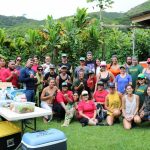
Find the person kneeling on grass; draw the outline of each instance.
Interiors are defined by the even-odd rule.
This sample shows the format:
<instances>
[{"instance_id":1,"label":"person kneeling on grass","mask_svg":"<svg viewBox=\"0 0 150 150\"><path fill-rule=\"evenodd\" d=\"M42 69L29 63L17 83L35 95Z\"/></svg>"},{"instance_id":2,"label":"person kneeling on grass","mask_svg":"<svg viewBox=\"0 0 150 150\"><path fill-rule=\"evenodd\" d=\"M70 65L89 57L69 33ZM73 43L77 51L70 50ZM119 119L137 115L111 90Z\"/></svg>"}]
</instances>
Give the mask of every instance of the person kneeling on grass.
<instances>
[{"instance_id":1,"label":"person kneeling on grass","mask_svg":"<svg viewBox=\"0 0 150 150\"><path fill-rule=\"evenodd\" d=\"M52 114L52 109L53 103L55 99L55 96L58 90L58 89L55 85L55 79L50 79L49 84L49 86L44 88L41 95L41 107L47 109L51 111ZM43 121L46 123L50 121L52 119L52 115L48 116L44 116Z\"/></svg>"},{"instance_id":2,"label":"person kneeling on grass","mask_svg":"<svg viewBox=\"0 0 150 150\"><path fill-rule=\"evenodd\" d=\"M116 91L115 87L115 83L111 83L111 81L108 85L109 87L109 93L106 97L105 103L105 107L107 110L107 121L108 125L111 125L109 126L113 125L114 121L116 122L118 118L118 122L119 120L119 118L121 114L121 101L122 95L117 91Z\"/></svg>"},{"instance_id":3,"label":"person kneeling on grass","mask_svg":"<svg viewBox=\"0 0 150 150\"><path fill-rule=\"evenodd\" d=\"M81 96L81 100L78 105L78 112L79 110L80 119L79 120L83 127L84 126L89 125L94 126L98 125L98 121L99 122L97 118L96 117L96 106L93 100L89 100L89 96L87 91L83 90L85 91L82 91Z\"/></svg>"},{"instance_id":4,"label":"person kneeling on grass","mask_svg":"<svg viewBox=\"0 0 150 150\"><path fill-rule=\"evenodd\" d=\"M76 108L75 110L75 108L79 99L79 96L77 91L76 90L73 94L73 102L72 103L68 103L66 106L67 111L68 110L65 114L65 119L63 124L62 127L68 127L71 121L74 116Z\"/></svg>"},{"instance_id":5,"label":"person kneeling on grass","mask_svg":"<svg viewBox=\"0 0 150 150\"><path fill-rule=\"evenodd\" d=\"M148 121L146 120L150 121L150 85L148 86L146 92L147 90L146 95L144 102L144 103L140 111L140 116L142 119L143 120Z\"/></svg>"},{"instance_id":6,"label":"person kneeling on grass","mask_svg":"<svg viewBox=\"0 0 150 150\"><path fill-rule=\"evenodd\" d=\"M132 85L127 85L125 88L127 94L123 96L122 101L122 111L124 119L123 120L123 125L125 129L130 129L132 128L132 124L133 122L137 124L138 124L142 121L141 120L137 113L138 113L139 105L139 96L135 94L133 94L133 89Z\"/></svg>"}]
</instances>

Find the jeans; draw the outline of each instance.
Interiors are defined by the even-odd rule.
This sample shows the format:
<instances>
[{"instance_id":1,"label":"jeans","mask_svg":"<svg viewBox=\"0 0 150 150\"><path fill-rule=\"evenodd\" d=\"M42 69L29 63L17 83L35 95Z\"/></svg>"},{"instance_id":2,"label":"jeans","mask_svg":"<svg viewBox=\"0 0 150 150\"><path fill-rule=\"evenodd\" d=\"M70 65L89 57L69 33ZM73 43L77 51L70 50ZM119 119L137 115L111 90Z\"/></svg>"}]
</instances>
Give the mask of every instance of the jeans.
<instances>
[{"instance_id":1,"label":"jeans","mask_svg":"<svg viewBox=\"0 0 150 150\"><path fill-rule=\"evenodd\" d=\"M28 102L34 102L35 91L33 90L27 90L25 91L26 97Z\"/></svg>"}]
</instances>

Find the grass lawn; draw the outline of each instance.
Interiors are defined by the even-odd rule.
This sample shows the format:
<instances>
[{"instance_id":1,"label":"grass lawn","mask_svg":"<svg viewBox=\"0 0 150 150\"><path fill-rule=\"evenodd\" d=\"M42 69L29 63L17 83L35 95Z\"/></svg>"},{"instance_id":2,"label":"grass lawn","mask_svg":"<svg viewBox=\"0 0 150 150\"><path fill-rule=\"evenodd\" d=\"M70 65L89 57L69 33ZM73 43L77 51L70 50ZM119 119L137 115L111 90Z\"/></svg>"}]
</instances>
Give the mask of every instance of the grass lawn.
<instances>
[{"instance_id":1,"label":"grass lawn","mask_svg":"<svg viewBox=\"0 0 150 150\"><path fill-rule=\"evenodd\" d=\"M110 126L91 126L83 127L76 121L72 122L69 127L61 127L62 122L53 121L47 124L43 123L42 118L38 118L37 121L37 130L39 130L51 128L55 128L61 130L66 134L67 138L67 144L68 150L150 150L150 123L143 123L143 124L128 131L126 130L122 127L122 123L109 127Z\"/></svg>"}]
</instances>

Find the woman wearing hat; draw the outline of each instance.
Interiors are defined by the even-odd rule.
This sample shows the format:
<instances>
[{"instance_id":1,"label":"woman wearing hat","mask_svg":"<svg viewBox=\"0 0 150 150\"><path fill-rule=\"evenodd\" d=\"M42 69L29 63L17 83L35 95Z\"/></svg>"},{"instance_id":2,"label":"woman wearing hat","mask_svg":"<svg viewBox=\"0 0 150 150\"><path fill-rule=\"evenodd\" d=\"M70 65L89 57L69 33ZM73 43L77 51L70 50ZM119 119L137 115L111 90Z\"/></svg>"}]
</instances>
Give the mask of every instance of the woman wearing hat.
<instances>
[{"instance_id":1,"label":"woman wearing hat","mask_svg":"<svg viewBox=\"0 0 150 150\"><path fill-rule=\"evenodd\" d=\"M101 69L99 75L97 77L97 82L100 81L102 81L104 83L104 87L107 88L108 86L108 84L112 78L112 81L114 81L114 76L111 72L107 70L107 66L105 61L101 61L101 66L100 64ZM95 90L96 92L97 86L97 85L96 83Z\"/></svg>"},{"instance_id":2,"label":"woman wearing hat","mask_svg":"<svg viewBox=\"0 0 150 150\"><path fill-rule=\"evenodd\" d=\"M140 98L140 103L139 108L141 109L142 106L144 102L145 94L147 86L146 81L145 75L141 73L141 74L138 75L137 83L135 91L135 95L136 93Z\"/></svg>"},{"instance_id":3,"label":"woman wearing hat","mask_svg":"<svg viewBox=\"0 0 150 150\"><path fill-rule=\"evenodd\" d=\"M83 127L84 126L89 125L93 126L97 125L98 121L96 118L96 106L93 100L89 100L89 96L87 91L83 90L85 91L82 91L81 96L81 100L78 105L78 109L80 117L80 119L79 120Z\"/></svg>"},{"instance_id":4,"label":"woman wearing hat","mask_svg":"<svg viewBox=\"0 0 150 150\"><path fill-rule=\"evenodd\" d=\"M127 94L123 96L122 101L122 111L124 119L123 120L123 125L125 129L130 129L132 128L132 124L133 122L137 124L141 123L141 120L138 114L139 106L139 97L140 96L133 94L133 89L132 85L127 85L126 88L126 92Z\"/></svg>"},{"instance_id":5,"label":"woman wearing hat","mask_svg":"<svg viewBox=\"0 0 150 150\"><path fill-rule=\"evenodd\" d=\"M117 117L118 118L119 118L121 114L121 108L122 104L121 103L122 95L117 91L116 91L115 87L115 83L111 83L110 81L109 86L109 93L106 97L105 103L105 107L107 110L107 116L108 114L107 119L108 126L109 124L110 126L113 125L113 124Z\"/></svg>"},{"instance_id":6,"label":"woman wearing hat","mask_svg":"<svg viewBox=\"0 0 150 150\"><path fill-rule=\"evenodd\" d=\"M150 58L148 58L147 61L148 67L143 69L143 73L145 76L147 80L148 84L150 84Z\"/></svg>"},{"instance_id":7,"label":"woman wearing hat","mask_svg":"<svg viewBox=\"0 0 150 150\"><path fill-rule=\"evenodd\" d=\"M129 84L132 84L132 79L131 75L130 75L126 73L126 69L125 66L120 66L120 74L117 75L115 79L115 82L117 91L118 91L123 94L125 93L125 86Z\"/></svg>"}]
</instances>

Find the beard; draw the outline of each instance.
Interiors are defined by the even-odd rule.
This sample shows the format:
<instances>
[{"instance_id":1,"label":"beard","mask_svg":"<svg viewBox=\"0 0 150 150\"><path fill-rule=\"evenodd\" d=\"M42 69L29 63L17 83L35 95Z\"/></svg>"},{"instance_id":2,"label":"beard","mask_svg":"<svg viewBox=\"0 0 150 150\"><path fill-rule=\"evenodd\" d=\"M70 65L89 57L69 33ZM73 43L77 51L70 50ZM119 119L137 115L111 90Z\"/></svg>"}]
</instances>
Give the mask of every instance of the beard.
<instances>
[{"instance_id":1,"label":"beard","mask_svg":"<svg viewBox=\"0 0 150 150\"><path fill-rule=\"evenodd\" d=\"M127 62L128 65L131 65L133 63L131 62Z\"/></svg>"}]
</instances>

